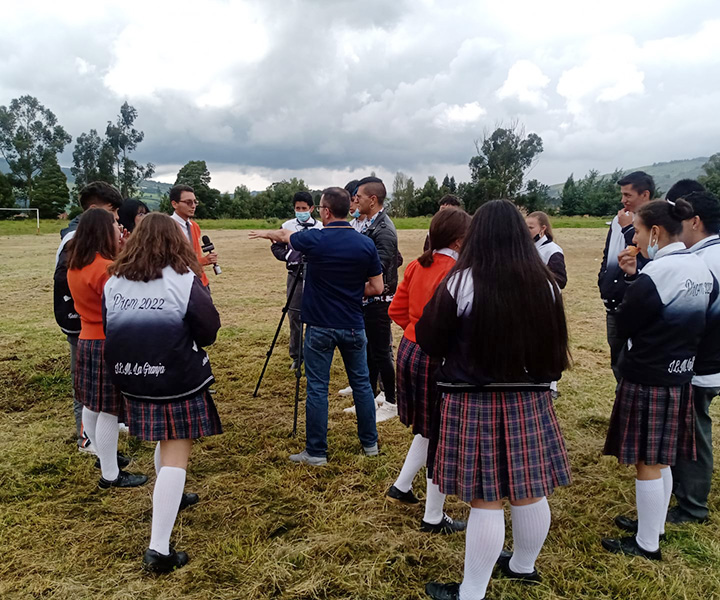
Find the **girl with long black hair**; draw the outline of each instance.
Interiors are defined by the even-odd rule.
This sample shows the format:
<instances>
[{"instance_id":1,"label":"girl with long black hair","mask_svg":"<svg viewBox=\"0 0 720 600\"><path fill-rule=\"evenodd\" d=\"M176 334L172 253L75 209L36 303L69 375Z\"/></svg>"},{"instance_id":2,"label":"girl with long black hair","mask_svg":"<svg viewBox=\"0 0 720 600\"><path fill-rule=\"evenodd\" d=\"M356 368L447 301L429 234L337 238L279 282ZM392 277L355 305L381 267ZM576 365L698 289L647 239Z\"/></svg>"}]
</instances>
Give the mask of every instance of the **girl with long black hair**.
<instances>
[{"instance_id":1,"label":"girl with long black hair","mask_svg":"<svg viewBox=\"0 0 720 600\"><path fill-rule=\"evenodd\" d=\"M616 315L619 333L628 340L617 364L621 377L617 390L604 452L617 457L620 464L635 465L637 474L635 485L638 521L618 516L616 525L635 534L621 538L604 538L601 543L607 551L661 560L659 544L673 487L671 469L678 458L695 460L694 415L691 386L696 353L705 328L707 308L717 295L717 282L700 257L686 249L680 238L683 221L695 216L692 206L680 198L676 203L659 200L646 203L635 215L634 248L623 250L618 257L619 267L635 280L628 288ZM637 276L637 249L650 261Z\"/></svg>"},{"instance_id":2,"label":"girl with long black hair","mask_svg":"<svg viewBox=\"0 0 720 600\"><path fill-rule=\"evenodd\" d=\"M419 346L431 357L444 359L436 380L443 394L439 438L433 477L442 493L455 495L472 504L467 527L464 578L462 584L428 583L425 591L434 599L482 600L496 562L507 576L532 582L540 579L534 564L549 531L551 516L546 497L558 486L570 484L570 469L564 443L551 401L550 382L559 378L569 362L567 328L561 294L553 278L539 256L520 211L508 200L496 200L483 205L474 215L457 262L426 307L415 329ZM505 536L503 499L510 500L514 543L513 553L501 553Z\"/></svg>"}]
</instances>

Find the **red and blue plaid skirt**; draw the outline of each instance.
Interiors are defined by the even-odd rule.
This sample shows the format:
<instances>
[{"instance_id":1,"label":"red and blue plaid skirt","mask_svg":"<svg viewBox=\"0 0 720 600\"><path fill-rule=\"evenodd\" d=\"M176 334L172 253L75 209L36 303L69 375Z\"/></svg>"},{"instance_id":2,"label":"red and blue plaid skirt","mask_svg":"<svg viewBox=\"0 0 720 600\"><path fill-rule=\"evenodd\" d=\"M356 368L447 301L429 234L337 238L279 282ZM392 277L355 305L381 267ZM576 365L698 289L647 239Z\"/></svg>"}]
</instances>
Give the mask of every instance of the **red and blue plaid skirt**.
<instances>
[{"instance_id":1,"label":"red and blue plaid skirt","mask_svg":"<svg viewBox=\"0 0 720 600\"><path fill-rule=\"evenodd\" d=\"M155 441L175 439L196 439L221 434L222 428L219 416L211 396L205 389L190 399L165 403L157 403L126 397L127 414L126 419L130 434L142 440L149 441Z\"/></svg>"},{"instance_id":2,"label":"red and blue plaid skirt","mask_svg":"<svg viewBox=\"0 0 720 600\"><path fill-rule=\"evenodd\" d=\"M78 339L76 365L74 381L75 396L78 401L90 410L97 412L103 412L122 417L123 409L123 397L112 381L109 369L104 360L104 346L105 340L90 340Z\"/></svg>"},{"instance_id":3,"label":"red and blue plaid skirt","mask_svg":"<svg viewBox=\"0 0 720 600\"><path fill-rule=\"evenodd\" d=\"M674 465L678 457L692 460L696 459L694 415L691 384L669 387L640 385L622 379L617 390L603 454L616 456L621 464L634 465L641 461L649 465Z\"/></svg>"},{"instance_id":4,"label":"red and blue plaid skirt","mask_svg":"<svg viewBox=\"0 0 720 600\"><path fill-rule=\"evenodd\" d=\"M444 394L440 413L439 438L434 467L433 479L443 493L455 495L467 503L477 498L490 502L508 498L512 500L549 496L555 487L567 485L571 482L570 468L563 437L553 408L551 393L547 391L512 391L457 393Z\"/></svg>"},{"instance_id":5,"label":"red and blue plaid skirt","mask_svg":"<svg viewBox=\"0 0 720 600\"><path fill-rule=\"evenodd\" d=\"M434 407L439 400L434 378L434 374L439 365L439 361L433 360L421 349L419 345L403 336L399 345L397 359L397 404L400 421L407 426L412 426L412 434L419 434L426 438L430 438L432 431L432 419Z\"/></svg>"}]
</instances>

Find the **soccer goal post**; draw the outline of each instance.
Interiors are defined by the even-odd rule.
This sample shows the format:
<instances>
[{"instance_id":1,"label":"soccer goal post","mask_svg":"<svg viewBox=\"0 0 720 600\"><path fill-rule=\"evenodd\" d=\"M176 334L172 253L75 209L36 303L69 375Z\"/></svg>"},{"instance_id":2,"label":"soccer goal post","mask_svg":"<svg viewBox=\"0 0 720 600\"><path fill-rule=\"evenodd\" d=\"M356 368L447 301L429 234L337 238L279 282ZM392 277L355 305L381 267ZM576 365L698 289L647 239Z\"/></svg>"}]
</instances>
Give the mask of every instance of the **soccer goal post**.
<instances>
[{"instance_id":1,"label":"soccer goal post","mask_svg":"<svg viewBox=\"0 0 720 600\"><path fill-rule=\"evenodd\" d=\"M37 228L36 235L40 235L40 228L39 209L35 208L0 208L0 210L4 211L29 212L34 211L36 214L36 220Z\"/></svg>"}]
</instances>

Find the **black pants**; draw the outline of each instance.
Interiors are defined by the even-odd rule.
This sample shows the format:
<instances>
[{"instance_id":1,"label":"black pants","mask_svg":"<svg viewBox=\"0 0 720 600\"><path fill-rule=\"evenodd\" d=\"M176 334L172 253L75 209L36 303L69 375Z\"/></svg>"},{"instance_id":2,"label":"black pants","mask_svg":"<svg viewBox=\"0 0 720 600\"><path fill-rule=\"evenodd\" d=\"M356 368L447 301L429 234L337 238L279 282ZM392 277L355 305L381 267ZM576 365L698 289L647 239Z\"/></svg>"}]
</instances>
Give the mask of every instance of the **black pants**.
<instances>
[{"instance_id":1,"label":"black pants","mask_svg":"<svg viewBox=\"0 0 720 600\"><path fill-rule=\"evenodd\" d=\"M386 401L395 404L395 374L392 350L391 320L388 315L389 302L372 302L363 308L364 313L365 329L368 342L367 346L368 362L370 381L374 394L377 395L377 380L379 375L383 383Z\"/></svg>"},{"instance_id":2,"label":"black pants","mask_svg":"<svg viewBox=\"0 0 720 600\"><path fill-rule=\"evenodd\" d=\"M608 312L606 315L607 341L610 347L611 355L611 367L617 383L621 378L618 367L619 357L627 342L626 338L620 336L618 332L614 313Z\"/></svg>"},{"instance_id":3,"label":"black pants","mask_svg":"<svg viewBox=\"0 0 720 600\"><path fill-rule=\"evenodd\" d=\"M672 467L673 483L673 492L676 498L678 507L686 514L696 519L705 519L708 515L707 501L711 486L713 466L712 422L709 412L711 402L720 392L720 388L708 388L693 386L693 400L695 411L695 430L697 457L696 461L677 459L676 464Z\"/></svg>"},{"instance_id":4,"label":"black pants","mask_svg":"<svg viewBox=\"0 0 720 600\"><path fill-rule=\"evenodd\" d=\"M290 333L289 352L290 356L293 360L298 359L301 340L301 312L303 289L303 281L298 281L294 294L288 306L288 318L290 329ZM296 278L296 272L292 271L288 271L286 285L286 297L289 298L291 290Z\"/></svg>"}]
</instances>

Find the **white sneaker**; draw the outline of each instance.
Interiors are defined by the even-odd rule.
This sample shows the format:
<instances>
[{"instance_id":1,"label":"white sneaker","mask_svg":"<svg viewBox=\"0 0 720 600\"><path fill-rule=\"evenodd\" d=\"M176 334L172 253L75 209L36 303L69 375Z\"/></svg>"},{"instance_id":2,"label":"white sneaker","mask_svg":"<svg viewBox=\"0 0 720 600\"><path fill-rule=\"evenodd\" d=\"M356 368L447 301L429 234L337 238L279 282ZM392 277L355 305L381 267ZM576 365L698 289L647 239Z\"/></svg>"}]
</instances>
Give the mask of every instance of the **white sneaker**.
<instances>
[{"instance_id":1,"label":"white sneaker","mask_svg":"<svg viewBox=\"0 0 720 600\"><path fill-rule=\"evenodd\" d=\"M124 423L120 422L118 425L119 432L122 433L128 434L129 433L129 429L127 425Z\"/></svg>"},{"instance_id":2,"label":"white sneaker","mask_svg":"<svg viewBox=\"0 0 720 600\"><path fill-rule=\"evenodd\" d=\"M375 399L376 408L380 408L381 407L385 404L386 400L384 391L381 391L377 396Z\"/></svg>"},{"instance_id":3,"label":"white sneaker","mask_svg":"<svg viewBox=\"0 0 720 600\"><path fill-rule=\"evenodd\" d=\"M398 416L398 412L397 405L384 402L376 411L376 423L383 422Z\"/></svg>"},{"instance_id":4,"label":"white sneaker","mask_svg":"<svg viewBox=\"0 0 720 600\"><path fill-rule=\"evenodd\" d=\"M342 412L355 415L356 413L356 409L355 405L353 405L342 410L344 411Z\"/></svg>"},{"instance_id":5,"label":"white sneaker","mask_svg":"<svg viewBox=\"0 0 720 600\"><path fill-rule=\"evenodd\" d=\"M340 390L339 390L338 394L343 397L352 395L353 391L351 386L349 386Z\"/></svg>"}]
</instances>

